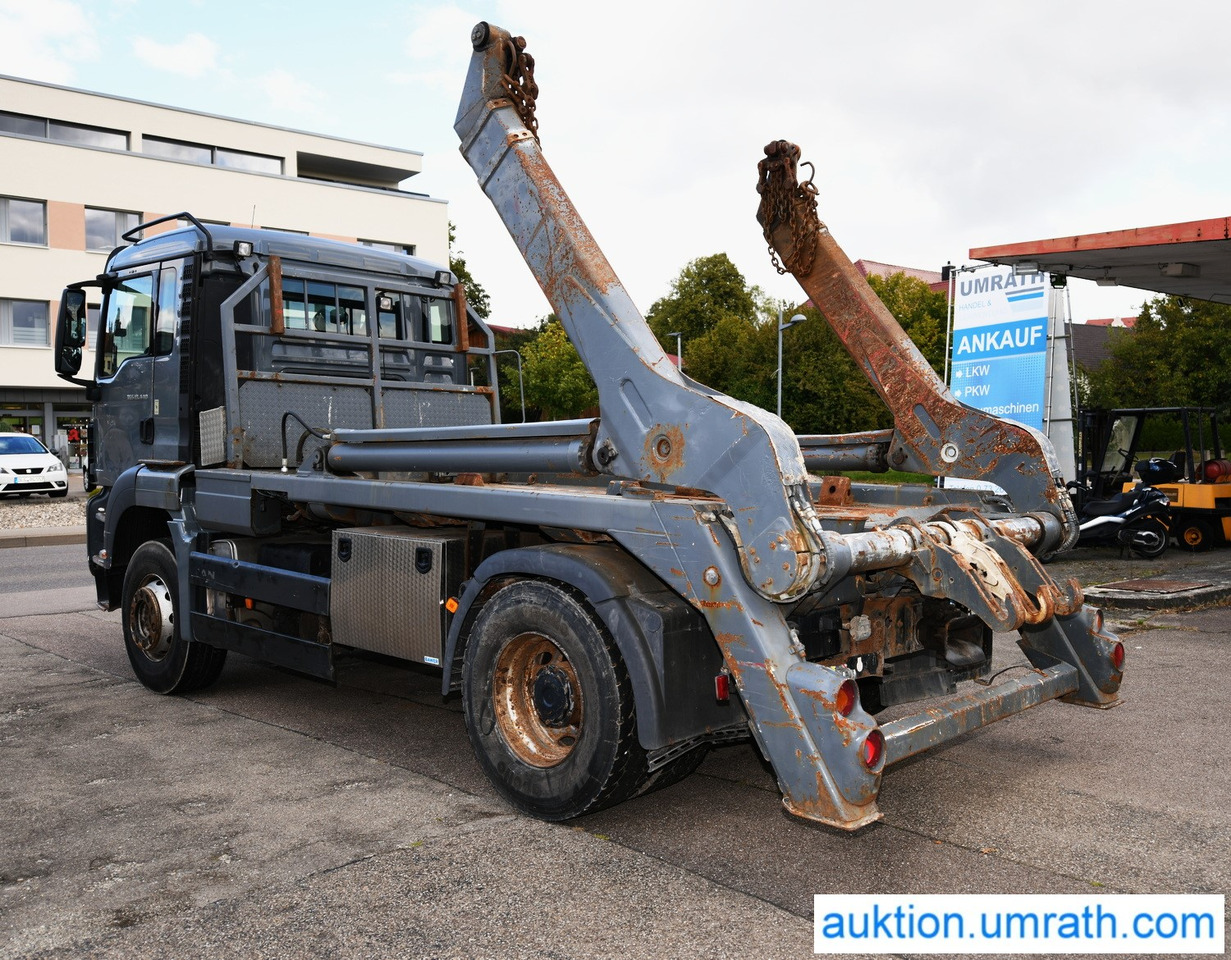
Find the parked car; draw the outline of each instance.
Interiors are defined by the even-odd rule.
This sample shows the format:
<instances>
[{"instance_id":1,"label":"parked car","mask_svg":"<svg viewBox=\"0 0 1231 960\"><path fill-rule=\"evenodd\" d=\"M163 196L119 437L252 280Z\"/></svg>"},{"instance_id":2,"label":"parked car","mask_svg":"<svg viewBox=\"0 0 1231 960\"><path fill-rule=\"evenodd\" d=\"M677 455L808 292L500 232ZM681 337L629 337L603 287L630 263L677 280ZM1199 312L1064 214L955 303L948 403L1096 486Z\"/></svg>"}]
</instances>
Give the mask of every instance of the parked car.
<instances>
[{"instance_id":1,"label":"parked car","mask_svg":"<svg viewBox=\"0 0 1231 960\"><path fill-rule=\"evenodd\" d=\"M45 493L54 498L64 498L68 492L68 477L66 468L60 459L52 453L34 436L22 433L0 433L0 496L16 495L25 497L35 493Z\"/></svg>"}]
</instances>

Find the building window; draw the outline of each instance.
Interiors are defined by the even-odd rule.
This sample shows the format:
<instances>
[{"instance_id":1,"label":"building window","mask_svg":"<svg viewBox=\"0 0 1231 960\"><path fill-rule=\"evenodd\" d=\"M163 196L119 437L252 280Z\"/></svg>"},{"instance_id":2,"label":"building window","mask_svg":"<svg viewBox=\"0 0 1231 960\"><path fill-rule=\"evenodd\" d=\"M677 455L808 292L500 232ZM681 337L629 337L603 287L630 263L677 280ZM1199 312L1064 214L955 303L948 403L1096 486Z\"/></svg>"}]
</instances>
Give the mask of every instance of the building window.
<instances>
[{"instance_id":1,"label":"building window","mask_svg":"<svg viewBox=\"0 0 1231 960\"><path fill-rule=\"evenodd\" d=\"M220 148L216 148L214 152L214 163L218 166L255 172L278 174L283 173L282 158L268 156Z\"/></svg>"},{"instance_id":2,"label":"building window","mask_svg":"<svg viewBox=\"0 0 1231 960\"><path fill-rule=\"evenodd\" d=\"M5 112L0 112L0 133L4 133L35 137L46 137L47 122L45 118L35 117Z\"/></svg>"},{"instance_id":3,"label":"building window","mask_svg":"<svg viewBox=\"0 0 1231 960\"><path fill-rule=\"evenodd\" d=\"M0 242L39 245L45 246L47 242L46 215L46 206L44 202L24 199L0 197Z\"/></svg>"},{"instance_id":4,"label":"building window","mask_svg":"<svg viewBox=\"0 0 1231 960\"><path fill-rule=\"evenodd\" d=\"M0 133L43 138L68 143L119 150L128 150L128 134L122 131L27 115L0 111Z\"/></svg>"},{"instance_id":5,"label":"building window","mask_svg":"<svg viewBox=\"0 0 1231 960\"><path fill-rule=\"evenodd\" d=\"M49 304L44 301L35 301L0 299L0 345L45 347L49 345Z\"/></svg>"},{"instance_id":6,"label":"building window","mask_svg":"<svg viewBox=\"0 0 1231 960\"><path fill-rule=\"evenodd\" d=\"M109 252L122 243L122 235L140 224L140 215L133 212L87 207L85 212L86 232L86 249L90 251Z\"/></svg>"},{"instance_id":7,"label":"building window","mask_svg":"<svg viewBox=\"0 0 1231 960\"><path fill-rule=\"evenodd\" d=\"M208 146L183 142L148 136L142 136L142 150L144 154L177 160L208 165L212 163L212 150Z\"/></svg>"},{"instance_id":8,"label":"building window","mask_svg":"<svg viewBox=\"0 0 1231 960\"><path fill-rule=\"evenodd\" d=\"M211 165L254 172L280 174L284 171L282 158L151 136L142 136L142 152L148 155L206 165Z\"/></svg>"},{"instance_id":9,"label":"building window","mask_svg":"<svg viewBox=\"0 0 1231 960\"><path fill-rule=\"evenodd\" d=\"M78 124L49 120L48 125L48 136L51 140L88 146L120 150L128 150L128 135L120 131L94 127Z\"/></svg>"},{"instance_id":10,"label":"building window","mask_svg":"<svg viewBox=\"0 0 1231 960\"><path fill-rule=\"evenodd\" d=\"M415 244L402 244L361 239L357 242L364 246L379 250L413 256L415 255Z\"/></svg>"}]
</instances>

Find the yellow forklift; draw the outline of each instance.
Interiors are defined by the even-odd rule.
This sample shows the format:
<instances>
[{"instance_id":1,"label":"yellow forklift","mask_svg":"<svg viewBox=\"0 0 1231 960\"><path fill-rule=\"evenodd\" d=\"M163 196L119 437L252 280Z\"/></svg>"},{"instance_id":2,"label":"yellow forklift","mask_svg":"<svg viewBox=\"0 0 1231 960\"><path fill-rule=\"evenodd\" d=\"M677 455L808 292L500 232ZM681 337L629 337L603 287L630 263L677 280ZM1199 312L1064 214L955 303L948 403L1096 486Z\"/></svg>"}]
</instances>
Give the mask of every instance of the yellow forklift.
<instances>
[{"instance_id":1,"label":"yellow forklift","mask_svg":"<svg viewBox=\"0 0 1231 960\"><path fill-rule=\"evenodd\" d=\"M1219 437L1217 411L1209 407L1163 407L1159 408L1128 408L1082 412L1080 423L1081 446L1077 480L1070 488L1080 501L1104 499L1137 485L1131 473L1139 450L1146 445L1154 452L1174 451L1165 456L1180 472L1177 481L1151 483L1170 500L1171 533L1179 546L1196 552L1231 543L1231 460L1225 459Z\"/></svg>"}]
</instances>

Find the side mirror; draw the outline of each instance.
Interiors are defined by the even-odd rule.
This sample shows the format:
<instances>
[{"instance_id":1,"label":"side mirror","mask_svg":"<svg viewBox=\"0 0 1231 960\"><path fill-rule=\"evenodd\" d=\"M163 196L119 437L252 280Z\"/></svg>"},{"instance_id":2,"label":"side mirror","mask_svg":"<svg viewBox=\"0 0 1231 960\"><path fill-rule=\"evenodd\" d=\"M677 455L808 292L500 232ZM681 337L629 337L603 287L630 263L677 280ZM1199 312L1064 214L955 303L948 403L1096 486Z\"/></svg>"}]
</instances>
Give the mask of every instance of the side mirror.
<instances>
[{"instance_id":1,"label":"side mirror","mask_svg":"<svg viewBox=\"0 0 1231 960\"><path fill-rule=\"evenodd\" d=\"M55 360L55 369L58 374L66 378L75 376L80 369L82 360L82 349L86 341L87 333L87 314L86 295L83 290L67 288L61 298L56 331Z\"/></svg>"}]
</instances>

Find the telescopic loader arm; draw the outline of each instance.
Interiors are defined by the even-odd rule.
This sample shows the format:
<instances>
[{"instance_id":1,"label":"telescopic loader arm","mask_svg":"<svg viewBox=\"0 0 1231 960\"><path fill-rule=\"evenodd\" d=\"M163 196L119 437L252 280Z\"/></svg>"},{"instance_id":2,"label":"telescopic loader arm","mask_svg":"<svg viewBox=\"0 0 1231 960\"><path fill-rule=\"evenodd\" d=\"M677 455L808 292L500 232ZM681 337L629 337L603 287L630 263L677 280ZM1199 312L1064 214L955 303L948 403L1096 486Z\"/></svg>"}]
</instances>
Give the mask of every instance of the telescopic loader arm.
<instances>
[{"instance_id":1,"label":"telescopic loader arm","mask_svg":"<svg viewBox=\"0 0 1231 960\"><path fill-rule=\"evenodd\" d=\"M792 431L773 414L713 391L685 377L669 360L544 159L538 141L517 109L516 77L525 78L526 59L516 40L499 28L480 23L471 38L476 49L455 123L462 151L509 230L598 387L601 422L594 449L595 468L609 475L708 491L741 508L737 519L726 518L746 579L764 598L787 599L801 595L817 581L831 578L837 572L826 566L825 536L809 501L805 464Z\"/></svg>"},{"instance_id":2,"label":"telescopic loader arm","mask_svg":"<svg viewBox=\"0 0 1231 960\"><path fill-rule=\"evenodd\" d=\"M1056 550L1070 538L1070 507L1054 481L1046 440L958 405L862 282L839 269L818 292L818 304L900 419L896 432L809 442L809 464L824 468L881 445L896 465L987 477L1006 489L1020 512L979 513L979 502L923 490L912 507L825 507L793 433L777 416L693 382L670 362L544 159L535 133L533 64L522 39L482 22L472 32L473 55L455 124L462 150L597 384L601 416L590 455L594 471L635 482L611 485L611 495L650 497L656 525L605 531L705 617L749 716L751 732L775 769L788 811L849 830L879 819L875 799L884 765L1047 699L1064 696L1097 706L1114 702L1121 675L1109 652L1120 646L1082 600L1079 586L1056 586L1030 553ZM964 606L992 629L1017 631L1035 672L881 728L861 706L839 710L840 690L855 678L852 668L810 661L788 616L800 601L833 605L860 603L872 580L852 574L883 570L888 582L912 581L921 596ZM833 244L830 260L845 260ZM905 390L911 402L894 401Z\"/></svg>"}]
</instances>

